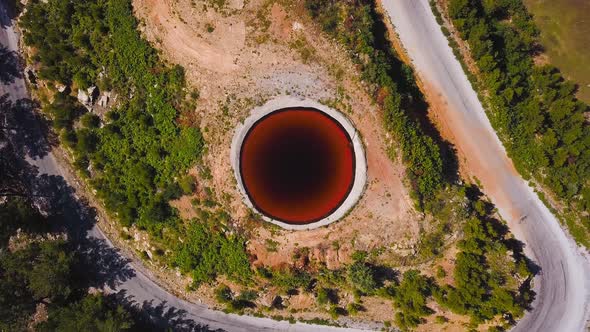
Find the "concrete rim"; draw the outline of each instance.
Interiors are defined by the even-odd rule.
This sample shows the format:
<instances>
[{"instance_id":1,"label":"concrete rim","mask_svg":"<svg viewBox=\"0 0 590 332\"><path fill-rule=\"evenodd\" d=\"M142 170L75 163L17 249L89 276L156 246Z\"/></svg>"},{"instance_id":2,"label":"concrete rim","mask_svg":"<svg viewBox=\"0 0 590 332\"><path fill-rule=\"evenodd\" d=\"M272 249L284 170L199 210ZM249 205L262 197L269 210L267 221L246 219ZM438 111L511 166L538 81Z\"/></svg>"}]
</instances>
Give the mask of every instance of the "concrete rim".
<instances>
[{"instance_id":1,"label":"concrete rim","mask_svg":"<svg viewBox=\"0 0 590 332\"><path fill-rule=\"evenodd\" d=\"M241 123L236 126L235 132L231 146L230 159L239 190L243 198L244 203L251 209L262 216L264 220L288 230L308 230L318 228L333 223L346 215L355 205L363 194L366 184L367 165L363 146L358 132L347 117L338 111L313 100L288 96L281 96L268 101L263 105L252 109L249 116ZM269 217L258 211L248 196L245 189L240 172L240 154L241 146L247 133L258 120L267 115L277 110L287 108L297 108L295 107L312 108L316 109L331 117L335 120L343 127L350 137L352 142L355 155L355 176L353 184L346 198L335 211L322 219L312 223L299 225L295 224L289 224Z\"/></svg>"}]
</instances>

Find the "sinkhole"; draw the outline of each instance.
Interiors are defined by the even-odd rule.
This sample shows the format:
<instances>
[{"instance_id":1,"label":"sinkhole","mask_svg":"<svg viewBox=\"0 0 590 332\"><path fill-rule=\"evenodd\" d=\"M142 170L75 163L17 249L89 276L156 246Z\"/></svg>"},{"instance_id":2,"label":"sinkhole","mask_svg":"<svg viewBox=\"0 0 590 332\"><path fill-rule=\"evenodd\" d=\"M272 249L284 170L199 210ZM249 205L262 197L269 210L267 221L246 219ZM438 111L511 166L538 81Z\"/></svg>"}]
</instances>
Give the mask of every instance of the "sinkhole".
<instances>
[{"instance_id":1,"label":"sinkhole","mask_svg":"<svg viewBox=\"0 0 590 332\"><path fill-rule=\"evenodd\" d=\"M339 219L356 203L364 188L366 173L366 164L361 142L356 131L350 122L339 112L318 103L284 97L269 103L252 111L251 115L237 129L232 146L232 164L239 188L244 197L246 204L266 220L288 229L308 229L318 227Z\"/></svg>"}]
</instances>

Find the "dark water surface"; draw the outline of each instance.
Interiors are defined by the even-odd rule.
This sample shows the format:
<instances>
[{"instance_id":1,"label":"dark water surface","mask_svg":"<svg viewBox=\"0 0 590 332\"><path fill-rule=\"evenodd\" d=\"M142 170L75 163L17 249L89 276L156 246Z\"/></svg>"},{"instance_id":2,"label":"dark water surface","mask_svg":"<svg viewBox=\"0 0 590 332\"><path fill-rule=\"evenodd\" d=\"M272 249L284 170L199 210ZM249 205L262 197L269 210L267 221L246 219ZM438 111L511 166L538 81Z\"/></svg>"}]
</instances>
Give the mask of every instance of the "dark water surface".
<instances>
[{"instance_id":1,"label":"dark water surface","mask_svg":"<svg viewBox=\"0 0 590 332\"><path fill-rule=\"evenodd\" d=\"M292 224L304 224L317 221L331 214L344 201L350 190L354 181L355 158L351 138L339 123L324 113L310 108L291 108L276 111L262 118L250 129L243 142L240 155L240 171L245 188L250 199L259 211L275 219Z\"/></svg>"}]
</instances>

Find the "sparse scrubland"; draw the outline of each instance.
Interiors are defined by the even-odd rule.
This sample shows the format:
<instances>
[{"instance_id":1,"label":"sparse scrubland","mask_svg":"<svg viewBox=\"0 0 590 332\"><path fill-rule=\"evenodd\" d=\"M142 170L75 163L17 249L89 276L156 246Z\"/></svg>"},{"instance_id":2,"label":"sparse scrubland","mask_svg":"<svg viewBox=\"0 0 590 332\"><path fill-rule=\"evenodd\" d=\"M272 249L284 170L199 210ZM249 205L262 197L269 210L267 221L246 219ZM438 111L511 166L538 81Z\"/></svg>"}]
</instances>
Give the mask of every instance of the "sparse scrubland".
<instances>
[{"instance_id":1,"label":"sparse scrubland","mask_svg":"<svg viewBox=\"0 0 590 332\"><path fill-rule=\"evenodd\" d=\"M475 329L483 322L505 330L521 316L534 295L530 289L534 267L522 253L522 249L475 186L459 184L453 153L435 132L425 116L427 107L414 80L412 70L401 62L392 47L371 1L307 0L303 9L329 37L347 52L382 120L384 131L393 138L388 152L393 162L400 151L416 211L423 212L432 229L423 232L416 253L404 263L395 264L379 253L379 248L369 251L355 250L349 262L330 268L323 262L310 259L310 249L302 246L293 253L292 263L280 267L255 265L247 244L257 233L246 226L237 227L231 222L234 217L225 208L230 202L209 189L205 200L193 200L195 219L185 220L169 202L194 192L196 180L188 170L201 162L207 148L203 132L219 128L202 128L190 119L198 96L186 82L183 67L166 63L163 56L142 37L129 0L82 2L30 0L21 21L31 66L47 85L39 93L46 113L73 158L77 170L96 191L96 195L121 227L134 227L149 234L151 243L158 248L149 259L151 263L176 269L190 277L189 292L205 287L226 311L324 323L338 324L339 315L364 320L374 301L385 301L393 311L389 319L404 330L418 328L420 324L462 324ZM118 96L111 110L99 116L88 113L71 92L95 86L101 91L111 91ZM292 309L288 300L298 296L314 300L304 309ZM56 311L56 318L100 301L92 298L70 308ZM296 47L305 62L313 62L316 55L300 42ZM455 248L454 264L444 267L437 265L450 248ZM265 244L269 252L278 250L282 244L268 240ZM456 234L459 240L447 238L448 234ZM271 42L259 36L257 43ZM207 27L208 34L220 31ZM50 317L46 324L58 324ZM215 9L225 4L216 2ZM224 114L230 110L220 106Z\"/></svg>"}]
</instances>

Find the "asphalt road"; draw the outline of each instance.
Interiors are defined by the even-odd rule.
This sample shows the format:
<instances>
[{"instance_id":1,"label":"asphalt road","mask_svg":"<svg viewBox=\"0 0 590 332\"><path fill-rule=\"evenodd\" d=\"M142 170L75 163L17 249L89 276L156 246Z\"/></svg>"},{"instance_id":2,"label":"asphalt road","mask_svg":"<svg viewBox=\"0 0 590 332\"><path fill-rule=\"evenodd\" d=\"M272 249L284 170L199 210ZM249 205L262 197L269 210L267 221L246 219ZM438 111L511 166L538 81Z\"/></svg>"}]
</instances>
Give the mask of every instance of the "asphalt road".
<instances>
[{"instance_id":1,"label":"asphalt road","mask_svg":"<svg viewBox=\"0 0 590 332\"><path fill-rule=\"evenodd\" d=\"M521 178L516 174L505 156L505 152L492 129L476 96L447 44L425 0L382 0L398 31L420 77L426 80L446 99L449 106L447 121L457 132L457 147L463 151L474 164L482 166L482 170L477 175L484 185L484 189L498 207L516 237L526 244L525 251L541 266L541 271L535 282L537 296L532 309L519 323L515 331L582 331L586 323L590 276L590 268L587 260L562 230L556 220ZM100 254L108 251L112 256L103 256L95 261L97 265L108 265L109 269L102 270L108 280L105 287L121 294L128 301L143 309L144 313L163 326L170 326L177 330L220 329L231 331L272 331L276 330L299 331L345 331L337 328L296 323L278 322L273 320L228 314L208 309L205 305L190 303L174 296L148 278L148 272L116 250L96 224L89 224L88 229L84 230L84 236L94 243L102 243L97 247ZM26 157L30 164L38 168L40 176L62 179L65 184L60 190L71 189L64 180L73 178L66 168L62 167L51 151L41 152L28 149ZM6 11L4 2L0 1L0 44L10 51L18 55L18 39ZM0 95L9 94L9 98L15 101L29 98L22 73L11 76L0 81ZM27 131L37 131L40 126L35 126ZM15 132L15 136L31 134Z\"/></svg>"},{"instance_id":2,"label":"asphalt road","mask_svg":"<svg viewBox=\"0 0 590 332\"><path fill-rule=\"evenodd\" d=\"M590 299L590 266L587 255L582 252L562 229L556 219L527 184L515 170L487 117L483 108L435 19L427 0L381 0L382 5L394 26L419 78L425 88L428 100L440 108L441 121L453 137L453 142L473 174L481 181L484 191L498 208L514 235L525 244L525 252L541 269L534 282L534 289L537 294L531 310L519 321L513 331L581 331L585 329L588 318L588 303Z\"/></svg>"},{"instance_id":3,"label":"asphalt road","mask_svg":"<svg viewBox=\"0 0 590 332\"><path fill-rule=\"evenodd\" d=\"M101 284L97 285L120 295L121 300L138 308L151 320L162 327L170 327L177 331L207 331L212 330L241 331L359 331L355 329L348 329L300 323L292 324L286 321L276 321L271 319L229 314L209 309L205 305L187 302L173 295L152 281L148 276L149 272L117 250L92 219L80 214L89 213L81 207L82 203L74 202L69 209L77 213L73 222L86 223L88 227L81 225L73 225L82 231L87 243L93 244L86 249L92 263L98 266L96 273L101 275ZM23 157L30 165L34 166L36 175L39 179L37 187L44 186L58 192L56 202L62 202L68 198L77 199L74 191L67 181L75 181L67 167L62 167L54 154L50 151L41 152L27 148ZM18 56L18 38L6 9L4 0L0 0L0 46L4 49L4 57ZM0 82L0 96L8 94L11 101L28 100L28 95L22 72L19 68L8 77L2 76ZM29 131L40 131L42 127L39 123L27 124L26 128L11 132L14 143L29 135ZM36 144L45 145L40 138Z\"/></svg>"}]
</instances>

